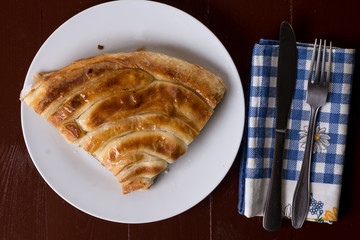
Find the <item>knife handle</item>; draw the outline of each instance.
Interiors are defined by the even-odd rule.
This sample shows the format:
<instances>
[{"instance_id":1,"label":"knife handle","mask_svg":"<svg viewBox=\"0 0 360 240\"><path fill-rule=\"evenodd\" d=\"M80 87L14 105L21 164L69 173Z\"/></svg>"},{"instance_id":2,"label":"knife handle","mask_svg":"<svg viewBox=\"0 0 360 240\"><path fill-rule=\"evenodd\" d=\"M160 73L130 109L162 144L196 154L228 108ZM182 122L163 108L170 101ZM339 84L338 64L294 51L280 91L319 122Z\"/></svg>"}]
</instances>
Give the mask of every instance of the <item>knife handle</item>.
<instances>
[{"instance_id":1,"label":"knife handle","mask_svg":"<svg viewBox=\"0 0 360 240\"><path fill-rule=\"evenodd\" d=\"M265 204L263 222L263 226L265 230L270 231L276 231L280 229L282 221L282 212L281 208L282 206L281 202L282 198L282 175L283 155L285 139L285 130L282 131L276 130L275 136L274 157L273 156L272 172L266 200Z\"/></svg>"}]
</instances>

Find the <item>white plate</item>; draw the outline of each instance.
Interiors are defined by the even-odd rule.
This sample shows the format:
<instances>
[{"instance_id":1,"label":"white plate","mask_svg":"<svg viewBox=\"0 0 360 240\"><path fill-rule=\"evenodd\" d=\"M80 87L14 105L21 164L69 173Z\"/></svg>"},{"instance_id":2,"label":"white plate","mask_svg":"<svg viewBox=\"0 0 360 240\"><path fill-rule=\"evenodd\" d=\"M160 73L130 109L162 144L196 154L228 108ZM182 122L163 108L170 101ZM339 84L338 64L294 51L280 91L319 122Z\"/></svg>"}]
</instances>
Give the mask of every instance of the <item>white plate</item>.
<instances>
[{"instance_id":1,"label":"white plate","mask_svg":"<svg viewBox=\"0 0 360 240\"><path fill-rule=\"evenodd\" d=\"M33 84L32 76L36 73L58 69L77 59L101 54L106 52L133 51L142 46L146 46L147 50L160 52L186 60L204 67L222 77L227 87L227 91L223 100L216 108L214 114L200 134L189 147L188 152L169 167L169 171L160 175L151 189L145 192L136 192L126 195L122 195L121 186L108 170L101 166L97 161L84 151L67 143L54 127L23 103L21 107L23 134L30 154L35 165L42 176L55 192L72 205L89 214L107 220L126 223L141 223L157 221L168 218L183 212L200 202L221 182L231 166L237 154L242 136L244 121L244 102L243 91L237 70L229 54L216 36L201 23L186 13L167 5L149 1L115 1L95 6L76 15L59 27L46 41L35 56L26 76L24 87ZM104 45L104 50L98 50L98 45Z\"/></svg>"}]
</instances>

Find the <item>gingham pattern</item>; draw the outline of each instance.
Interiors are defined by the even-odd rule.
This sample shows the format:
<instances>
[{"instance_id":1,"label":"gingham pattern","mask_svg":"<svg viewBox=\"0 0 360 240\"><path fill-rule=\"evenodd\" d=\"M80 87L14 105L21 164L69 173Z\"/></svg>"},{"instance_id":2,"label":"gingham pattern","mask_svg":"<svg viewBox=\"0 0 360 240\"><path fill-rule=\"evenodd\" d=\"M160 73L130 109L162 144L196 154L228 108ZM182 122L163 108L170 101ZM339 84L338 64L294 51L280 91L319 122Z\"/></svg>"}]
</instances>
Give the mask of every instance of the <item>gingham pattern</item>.
<instances>
[{"instance_id":1,"label":"gingham pattern","mask_svg":"<svg viewBox=\"0 0 360 240\"><path fill-rule=\"evenodd\" d=\"M253 54L249 95L247 145L243 150L243 160L240 177L260 179L270 177L272 161L275 131L275 114L276 84L278 53L278 46L276 41L261 40L254 48ZM328 103L320 109L316 125L325 128L325 133L330 137L329 141L330 145L324 152L312 154L311 181L319 183L341 184L347 129L353 69L354 65L355 50L334 48L332 54L333 59L330 90L328 97ZM300 147L299 141L301 137L299 132L307 129L310 116L310 108L305 102L310 63L313 49L313 45L303 44L298 44L298 66L296 87L289 118L287 135L285 145L283 168L283 177L287 180L297 180L303 159L304 149ZM242 183L245 180L240 178L240 197Z\"/></svg>"}]
</instances>

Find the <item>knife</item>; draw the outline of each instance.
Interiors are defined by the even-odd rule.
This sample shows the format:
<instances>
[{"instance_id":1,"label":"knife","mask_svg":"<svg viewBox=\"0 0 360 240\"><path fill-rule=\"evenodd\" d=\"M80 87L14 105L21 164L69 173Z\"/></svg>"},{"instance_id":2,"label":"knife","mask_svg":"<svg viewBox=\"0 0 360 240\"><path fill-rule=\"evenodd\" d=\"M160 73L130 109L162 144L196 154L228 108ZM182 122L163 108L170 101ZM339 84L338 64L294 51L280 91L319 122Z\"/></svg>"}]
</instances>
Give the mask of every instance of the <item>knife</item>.
<instances>
[{"instance_id":1,"label":"knife","mask_svg":"<svg viewBox=\"0 0 360 240\"><path fill-rule=\"evenodd\" d=\"M264 210L263 225L264 229L268 231L276 231L280 229L282 220L281 198L282 188L282 171L283 155L285 139L287 124L295 87L297 74L297 50L295 36L292 28L290 24L282 21L280 29L280 36L279 49L278 64L276 88L276 117L275 140L272 168L272 172Z\"/></svg>"}]
</instances>

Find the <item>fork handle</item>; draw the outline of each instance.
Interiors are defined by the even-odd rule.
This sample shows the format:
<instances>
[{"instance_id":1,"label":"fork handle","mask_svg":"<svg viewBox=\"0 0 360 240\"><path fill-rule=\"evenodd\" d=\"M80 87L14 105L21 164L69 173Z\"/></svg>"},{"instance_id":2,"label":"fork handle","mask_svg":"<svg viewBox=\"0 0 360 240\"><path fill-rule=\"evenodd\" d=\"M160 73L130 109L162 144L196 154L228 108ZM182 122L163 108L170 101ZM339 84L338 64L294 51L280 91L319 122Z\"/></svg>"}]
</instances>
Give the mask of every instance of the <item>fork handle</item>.
<instances>
[{"instance_id":1,"label":"fork handle","mask_svg":"<svg viewBox=\"0 0 360 240\"><path fill-rule=\"evenodd\" d=\"M285 139L285 130L281 131L276 130L275 135L275 139L274 152L271 177L264 209L263 226L265 230L273 232L279 230L281 226L282 222L281 200L282 198L282 169L283 155Z\"/></svg>"},{"instance_id":2,"label":"fork handle","mask_svg":"<svg viewBox=\"0 0 360 240\"><path fill-rule=\"evenodd\" d=\"M311 107L310 118L306 143L303 162L302 165L301 170L294 194L292 206L292 226L297 229L302 227L307 215L309 210L310 200L310 171L312 154L315 128L316 119L319 108Z\"/></svg>"}]
</instances>

